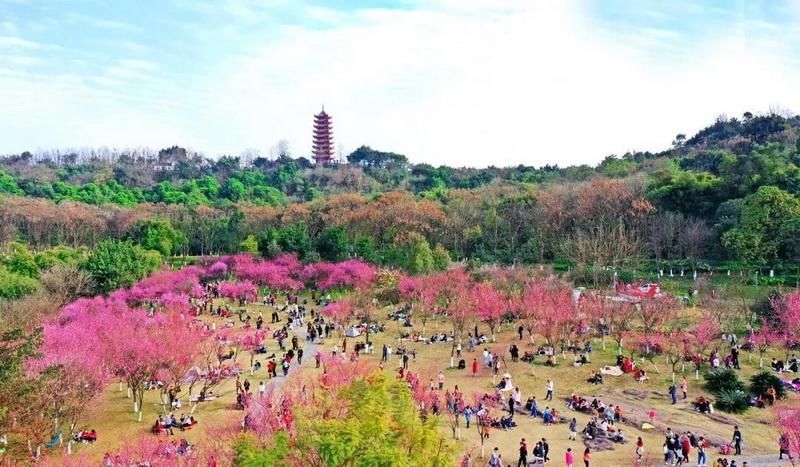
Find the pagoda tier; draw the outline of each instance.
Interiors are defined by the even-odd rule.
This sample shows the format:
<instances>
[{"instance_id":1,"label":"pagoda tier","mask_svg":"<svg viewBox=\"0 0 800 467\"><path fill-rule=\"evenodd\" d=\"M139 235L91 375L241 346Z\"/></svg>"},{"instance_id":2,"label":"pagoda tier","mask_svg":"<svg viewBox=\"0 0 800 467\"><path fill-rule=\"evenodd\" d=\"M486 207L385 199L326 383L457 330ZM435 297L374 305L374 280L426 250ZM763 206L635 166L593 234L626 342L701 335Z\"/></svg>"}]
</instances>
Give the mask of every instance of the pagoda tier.
<instances>
[{"instance_id":1,"label":"pagoda tier","mask_svg":"<svg viewBox=\"0 0 800 467\"><path fill-rule=\"evenodd\" d=\"M334 158L334 144L331 118L323 109L321 112L314 116L313 141L313 157L317 164L323 164L333 162Z\"/></svg>"}]
</instances>

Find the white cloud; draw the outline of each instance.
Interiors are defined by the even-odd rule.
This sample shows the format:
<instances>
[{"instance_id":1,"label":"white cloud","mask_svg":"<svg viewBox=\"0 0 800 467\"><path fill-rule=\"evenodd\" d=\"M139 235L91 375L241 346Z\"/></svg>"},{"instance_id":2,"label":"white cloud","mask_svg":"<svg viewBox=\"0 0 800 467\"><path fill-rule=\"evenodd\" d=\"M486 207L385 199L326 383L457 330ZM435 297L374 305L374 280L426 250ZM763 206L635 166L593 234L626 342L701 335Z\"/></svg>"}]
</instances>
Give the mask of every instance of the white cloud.
<instances>
[{"instance_id":1,"label":"white cloud","mask_svg":"<svg viewBox=\"0 0 800 467\"><path fill-rule=\"evenodd\" d=\"M361 144L404 153L414 160L456 165L567 164L598 161L608 154L636 150L657 150L666 147L678 131L690 133L712 122L719 113L737 114L745 110L764 110L776 103L798 109L800 96L793 91L798 73L785 67L780 56L748 48L736 34L674 52L667 61L662 55L679 33L652 29L636 36L603 29L586 17L582 9L566 2L504 2L513 12L489 15L475 5L459 10L461 2L443 3L445 10L364 10L338 28L317 31L296 27L284 30L280 40L247 57L225 64L208 94L217 97L215 113L227 116L220 132L231 136L216 144L264 148L283 136L289 139L296 153L304 155L310 150L310 119L323 103L333 115L337 138L348 151Z\"/></svg>"},{"instance_id":2,"label":"white cloud","mask_svg":"<svg viewBox=\"0 0 800 467\"><path fill-rule=\"evenodd\" d=\"M13 146L2 152L39 146L132 145L184 144L212 152L237 153L249 146L266 150L279 139L288 139L296 156L309 154L312 116L324 104L333 117L337 141L348 151L362 144L406 154L414 161L470 166L597 162L608 154L636 150L656 150L666 147L677 132L690 134L713 121L718 114L765 110L776 104L798 110L796 51L791 40L778 45L768 36L744 35L745 27L724 28L701 43L668 28L621 29L594 21L581 3L504 0L441 0L434 4L409 0L412 10L370 9L345 14L315 7L307 11L309 19L327 25L323 30L294 25L271 31L269 41L245 50L231 44L227 60L200 67L205 74L180 75L164 82L171 71L169 63L120 58L92 76L57 75L32 79L0 70L0 99L9 110L0 119L0 138ZM196 2L195 7L209 14L221 12L233 18L251 13L268 14L253 1L237 0L220 4ZM159 80L133 86L154 75ZM762 24L753 30L771 29Z\"/></svg>"},{"instance_id":3,"label":"white cloud","mask_svg":"<svg viewBox=\"0 0 800 467\"><path fill-rule=\"evenodd\" d=\"M14 36L0 36L0 48L11 48L34 49L38 49L42 47L39 43Z\"/></svg>"}]
</instances>

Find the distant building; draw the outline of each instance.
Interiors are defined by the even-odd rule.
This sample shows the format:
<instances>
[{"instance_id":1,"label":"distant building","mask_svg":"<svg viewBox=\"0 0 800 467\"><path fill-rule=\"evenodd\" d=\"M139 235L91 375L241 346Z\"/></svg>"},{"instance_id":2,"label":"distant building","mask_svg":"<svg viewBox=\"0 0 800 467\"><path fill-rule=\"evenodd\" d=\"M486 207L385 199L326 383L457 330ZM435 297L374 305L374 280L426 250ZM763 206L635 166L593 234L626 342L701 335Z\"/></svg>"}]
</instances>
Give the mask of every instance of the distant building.
<instances>
[{"instance_id":1,"label":"distant building","mask_svg":"<svg viewBox=\"0 0 800 467\"><path fill-rule=\"evenodd\" d=\"M334 162L334 147L332 125L332 118L325 112L323 107L321 112L314 117L313 142L313 157L317 165Z\"/></svg>"}]
</instances>

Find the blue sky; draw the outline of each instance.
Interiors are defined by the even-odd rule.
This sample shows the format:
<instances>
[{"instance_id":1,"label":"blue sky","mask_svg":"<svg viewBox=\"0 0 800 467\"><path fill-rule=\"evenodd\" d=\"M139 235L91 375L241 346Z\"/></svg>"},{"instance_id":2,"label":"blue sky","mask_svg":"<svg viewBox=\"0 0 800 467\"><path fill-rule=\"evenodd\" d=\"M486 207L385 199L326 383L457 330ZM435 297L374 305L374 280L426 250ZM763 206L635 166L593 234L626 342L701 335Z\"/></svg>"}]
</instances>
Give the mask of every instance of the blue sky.
<instances>
[{"instance_id":1,"label":"blue sky","mask_svg":"<svg viewBox=\"0 0 800 467\"><path fill-rule=\"evenodd\" d=\"M339 150L346 153L362 144L409 155L413 161L470 166L597 162L608 154L665 148L677 132L692 133L721 114L735 115L778 108L800 109L800 1L709 1L387 0L360 1L250 0L0 0L0 153L59 147L107 146L118 147L185 145L214 156L252 151L268 154L278 140L287 140L294 155L309 155L312 116L324 104L333 117Z\"/></svg>"}]
</instances>

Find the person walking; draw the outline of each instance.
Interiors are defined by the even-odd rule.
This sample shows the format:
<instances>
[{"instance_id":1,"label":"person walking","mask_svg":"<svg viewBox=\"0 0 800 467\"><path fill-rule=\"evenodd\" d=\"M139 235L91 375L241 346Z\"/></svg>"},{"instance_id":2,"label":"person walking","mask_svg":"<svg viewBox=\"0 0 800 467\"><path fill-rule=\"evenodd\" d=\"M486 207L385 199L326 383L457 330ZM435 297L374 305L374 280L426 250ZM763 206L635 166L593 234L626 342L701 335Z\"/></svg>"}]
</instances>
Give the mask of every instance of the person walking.
<instances>
[{"instance_id":1,"label":"person walking","mask_svg":"<svg viewBox=\"0 0 800 467\"><path fill-rule=\"evenodd\" d=\"M643 459L644 449L644 445L643 441L641 437L638 437L636 445L636 451L635 449L636 457L637 455L636 459L637 465L639 462L640 464Z\"/></svg>"},{"instance_id":2,"label":"person walking","mask_svg":"<svg viewBox=\"0 0 800 467\"><path fill-rule=\"evenodd\" d=\"M473 358L472 367L472 376L475 377L477 373L478 369L478 363L476 358Z\"/></svg>"},{"instance_id":3,"label":"person walking","mask_svg":"<svg viewBox=\"0 0 800 467\"><path fill-rule=\"evenodd\" d=\"M496 447L495 447L492 452L489 461L489 466L492 467L503 467L502 464L502 457L500 452L498 448Z\"/></svg>"},{"instance_id":4,"label":"person walking","mask_svg":"<svg viewBox=\"0 0 800 467\"><path fill-rule=\"evenodd\" d=\"M568 448L565 454L565 461L566 467L574 467L574 455L571 448Z\"/></svg>"},{"instance_id":5,"label":"person walking","mask_svg":"<svg viewBox=\"0 0 800 467\"><path fill-rule=\"evenodd\" d=\"M445 379L445 377L442 371L440 371L438 375L438 388L440 392L444 387Z\"/></svg>"},{"instance_id":6,"label":"person walking","mask_svg":"<svg viewBox=\"0 0 800 467\"><path fill-rule=\"evenodd\" d=\"M669 394L671 398L672 404L674 406L677 402L677 389L676 387L673 383L669 388Z\"/></svg>"},{"instance_id":7,"label":"person walking","mask_svg":"<svg viewBox=\"0 0 800 467\"><path fill-rule=\"evenodd\" d=\"M681 380L680 384L680 388L682 392L684 401L688 396L688 383L685 377L682 377Z\"/></svg>"},{"instance_id":8,"label":"person walking","mask_svg":"<svg viewBox=\"0 0 800 467\"><path fill-rule=\"evenodd\" d=\"M553 398L554 385L552 381L553 380L548 379L546 385L546 393L545 400L552 400Z\"/></svg>"},{"instance_id":9,"label":"person walking","mask_svg":"<svg viewBox=\"0 0 800 467\"><path fill-rule=\"evenodd\" d=\"M734 451L735 449L734 455L741 455L742 434L737 424L734 429L732 440L734 447Z\"/></svg>"},{"instance_id":10,"label":"person walking","mask_svg":"<svg viewBox=\"0 0 800 467\"><path fill-rule=\"evenodd\" d=\"M707 459L705 449L705 440L702 436L698 441L697 446L698 453L697 460L697 467L705 467L707 464Z\"/></svg>"},{"instance_id":11,"label":"person walking","mask_svg":"<svg viewBox=\"0 0 800 467\"><path fill-rule=\"evenodd\" d=\"M538 404L535 396L532 396L531 401L530 416L532 417L536 417L538 416L540 412L538 410Z\"/></svg>"},{"instance_id":12,"label":"person walking","mask_svg":"<svg viewBox=\"0 0 800 467\"><path fill-rule=\"evenodd\" d=\"M473 412L472 407L468 406L464 408L463 415L464 415L466 422L466 428L469 429L472 416L473 416Z\"/></svg>"},{"instance_id":13,"label":"person walking","mask_svg":"<svg viewBox=\"0 0 800 467\"><path fill-rule=\"evenodd\" d=\"M549 462L549 445L544 437L541 440L541 455L543 458L545 462Z\"/></svg>"},{"instance_id":14,"label":"person walking","mask_svg":"<svg viewBox=\"0 0 800 467\"><path fill-rule=\"evenodd\" d=\"M520 442L519 451L519 458L518 462L517 467L526 467L529 465L527 464L528 448L525 439L526 438L522 438Z\"/></svg>"},{"instance_id":15,"label":"person walking","mask_svg":"<svg viewBox=\"0 0 800 467\"><path fill-rule=\"evenodd\" d=\"M587 447L585 450L583 455L584 467L590 467L590 463L591 459L590 449Z\"/></svg>"},{"instance_id":16,"label":"person walking","mask_svg":"<svg viewBox=\"0 0 800 467\"><path fill-rule=\"evenodd\" d=\"M576 418L573 417L569 424L569 440L576 440L577 438L577 422Z\"/></svg>"}]
</instances>

